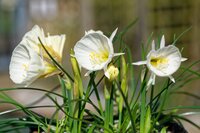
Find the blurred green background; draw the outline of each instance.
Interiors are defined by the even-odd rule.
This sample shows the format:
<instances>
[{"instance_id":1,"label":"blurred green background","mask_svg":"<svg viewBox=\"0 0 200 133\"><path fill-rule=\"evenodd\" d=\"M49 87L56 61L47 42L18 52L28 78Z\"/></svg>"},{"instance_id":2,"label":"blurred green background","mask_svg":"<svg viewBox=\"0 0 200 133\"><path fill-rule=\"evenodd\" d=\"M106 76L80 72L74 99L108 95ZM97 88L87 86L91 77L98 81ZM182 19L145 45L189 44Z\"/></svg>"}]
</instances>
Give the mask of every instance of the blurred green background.
<instances>
[{"instance_id":1,"label":"blurred green background","mask_svg":"<svg viewBox=\"0 0 200 133\"><path fill-rule=\"evenodd\" d=\"M165 33L166 43L168 44L172 43L174 35L178 35L190 27L192 27L190 31L185 34L178 42L177 46L180 48L184 47L183 56L189 59L184 65L189 65L190 63L200 59L200 1L198 0L103 0L28 0L0 0L0 87L8 87L15 86L9 78L8 70L11 54L14 48L21 40L24 34L36 24L42 27L47 32L51 34L66 34L66 40L65 57L68 62L69 58L69 51L84 34L85 31L92 29L96 30L100 30L109 35L114 29L118 27L120 31L137 18L139 19L134 28L130 29L124 38L126 43L130 46L133 54L133 60L136 61L141 59L140 54L141 43L146 42L149 35L153 32L154 38L162 33ZM174 101L177 103L174 103L172 98L171 104L182 105L200 105L198 100L182 95L178 95ZM36 94L32 94L32 98L30 98L29 92L11 92L15 97L25 103L27 97L32 100L40 96ZM198 81L184 87L185 91L193 92L195 94L200 94L199 84ZM52 87L54 79L42 80L38 84L43 83L43 86ZM50 80L52 84L48 84ZM5 109L5 107L1 107L1 109ZM199 66L193 69L198 69Z\"/></svg>"}]
</instances>

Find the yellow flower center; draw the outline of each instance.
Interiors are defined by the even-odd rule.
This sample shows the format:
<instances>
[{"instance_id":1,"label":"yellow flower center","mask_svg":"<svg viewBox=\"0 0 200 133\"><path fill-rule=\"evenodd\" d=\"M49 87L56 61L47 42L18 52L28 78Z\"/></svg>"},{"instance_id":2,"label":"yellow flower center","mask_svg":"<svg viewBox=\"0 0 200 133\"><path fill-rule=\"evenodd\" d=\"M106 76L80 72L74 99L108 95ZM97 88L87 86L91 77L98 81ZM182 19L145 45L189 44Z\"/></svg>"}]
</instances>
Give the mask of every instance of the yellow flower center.
<instances>
[{"instance_id":1,"label":"yellow flower center","mask_svg":"<svg viewBox=\"0 0 200 133\"><path fill-rule=\"evenodd\" d=\"M99 53L93 52L91 52L89 56L90 56L90 59L93 64L100 64L108 60L109 54L109 52L105 50L106 51L100 51Z\"/></svg>"},{"instance_id":2,"label":"yellow flower center","mask_svg":"<svg viewBox=\"0 0 200 133\"><path fill-rule=\"evenodd\" d=\"M168 63L168 59L163 57L152 57L150 60L150 64L155 67L157 68L161 68L161 67L166 65Z\"/></svg>"}]
</instances>

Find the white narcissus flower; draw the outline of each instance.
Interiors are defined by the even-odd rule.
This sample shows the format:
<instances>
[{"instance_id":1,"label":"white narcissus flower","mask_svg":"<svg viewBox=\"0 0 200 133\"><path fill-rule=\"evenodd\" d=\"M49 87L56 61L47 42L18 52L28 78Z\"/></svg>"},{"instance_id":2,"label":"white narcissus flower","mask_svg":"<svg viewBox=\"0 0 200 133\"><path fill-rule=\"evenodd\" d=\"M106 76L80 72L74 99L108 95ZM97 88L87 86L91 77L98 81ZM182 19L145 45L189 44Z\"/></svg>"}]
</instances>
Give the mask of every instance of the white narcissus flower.
<instances>
[{"instance_id":1,"label":"white narcissus flower","mask_svg":"<svg viewBox=\"0 0 200 133\"><path fill-rule=\"evenodd\" d=\"M100 31L95 31L91 30L85 33L85 36L80 39L76 44L74 48L75 55L74 55L78 62L80 66L88 70L90 70L84 75L87 76L91 73L91 72L103 69L105 73L107 69L107 66L111 61L114 56L116 56L124 54L125 53L114 53L113 44L112 42L115 35L117 31L117 28L111 35L110 39L106 36Z\"/></svg>"},{"instance_id":2,"label":"white narcissus flower","mask_svg":"<svg viewBox=\"0 0 200 133\"><path fill-rule=\"evenodd\" d=\"M56 67L51 61L51 60L44 50L41 46L41 45L38 38L40 38L43 44L48 51L57 62L60 63L62 62L62 55L65 39L65 35L61 35L49 36L49 34L46 38L43 31L39 26L35 25L30 31L25 34L22 40L17 46L14 50L12 55L9 69L10 77L12 81L18 84L23 84L28 85L30 84L38 78L43 77L47 77L55 74L59 72L59 71Z\"/></svg>"},{"instance_id":3,"label":"white narcissus flower","mask_svg":"<svg viewBox=\"0 0 200 133\"><path fill-rule=\"evenodd\" d=\"M131 64L136 65L142 65L146 64L149 69L151 72L150 81L149 79L148 85L150 84L154 85L155 83L155 79L156 75L162 77L168 77L172 80L171 81L175 82L174 77L173 79L172 74L176 72L180 66L182 61L188 60L186 58L182 58L181 54L178 48L173 45L171 45L165 46L165 41L164 34L161 39L160 46L160 47L157 51L155 48L155 44L153 40L152 45L152 50L148 53L146 61L141 61L133 63Z\"/></svg>"},{"instance_id":4,"label":"white narcissus flower","mask_svg":"<svg viewBox=\"0 0 200 133\"><path fill-rule=\"evenodd\" d=\"M36 52L22 44L23 45L18 45L14 50L12 56L9 68L10 77L14 83L19 84L23 84L27 85L31 83L42 75L44 72L45 71L44 64L41 58Z\"/></svg>"}]
</instances>

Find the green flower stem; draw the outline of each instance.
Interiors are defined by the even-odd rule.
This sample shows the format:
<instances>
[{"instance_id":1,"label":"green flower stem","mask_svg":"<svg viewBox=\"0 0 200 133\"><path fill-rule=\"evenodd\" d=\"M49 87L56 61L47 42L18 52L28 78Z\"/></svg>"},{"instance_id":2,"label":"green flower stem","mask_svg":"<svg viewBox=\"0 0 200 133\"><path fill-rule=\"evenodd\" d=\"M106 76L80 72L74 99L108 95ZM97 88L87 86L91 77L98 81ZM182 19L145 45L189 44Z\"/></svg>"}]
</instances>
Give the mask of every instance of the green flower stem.
<instances>
[{"instance_id":1,"label":"green flower stem","mask_svg":"<svg viewBox=\"0 0 200 133\"><path fill-rule=\"evenodd\" d=\"M153 102L152 102L154 94L154 85L152 85L150 89L151 92L150 97L150 109L152 110L153 109L152 106Z\"/></svg>"},{"instance_id":2,"label":"green flower stem","mask_svg":"<svg viewBox=\"0 0 200 133\"><path fill-rule=\"evenodd\" d=\"M78 77L76 73L74 80L73 96L74 99L79 99L79 85L78 78L76 77ZM74 118L78 118L79 110L79 108L80 102L78 101L75 102L74 100L73 105L73 114ZM79 133L78 130L78 121L74 120L73 122L72 131L74 133Z\"/></svg>"},{"instance_id":3,"label":"green flower stem","mask_svg":"<svg viewBox=\"0 0 200 133\"><path fill-rule=\"evenodd\" d=\"M75 57L71 57L71 62L74 75L74 82L73 95L74 99L83 99L83 86L81 76L80 69L77 61ZM76 101L78 102L74 102L74 117L76 118L80 118L81 113L82 101ZM73 129L71 130L75 133L79 133L81 132L81 128L80 128L82 124L82 121L78 121L74 120L73 125ZM71 55L75 54L74 53L72 49L71 51Z\"/></svg>"},{"instance_id":4,"label":"green flower stem","mask_svg":"<svg viewBox=\"0 0 200 133\"><path fill-rule=\"evenodd\" d=\"M132 105L130 105L131 109L135 107L134 106L138 103L137 102L140 96L140 92L138 92L138 94L135 99L135 101L134 100L134 96L136 95L136 91L132 96L130 101L134 101L134 102L129 103ZM135 88L134 89L135 91L139 83L139 77L140 79L139 75L137 81Z\"/></svg>"},{"instance_id":5,"label":"green flower stem","mask_svg":"<svg viewBox=\"0 0 200 133\"><path fill-rule=\"evenodd\" d=\"M164 91L163 101L161 103L159 111L156 117L153 122L152 126L154 126L156 122L157 122L161 114L165 104L166 99L168 94L168 90L170 83L170 79L168 79L167 86L163 89Z\"/></svg>"},{"instance_id":6,"label":"green flower stem","mask_svg":"<svg viewBox=\"0 0 200 133\"><path fill-rule=\"evenodd\" d=\"M129 72L128 76L130 80L130 86L131 90L130 88L130 94L132 94L132 95L130 99L132 99L130 101L133 101L134 96L135 98L136 88L137 82L135 81L139 81L135 79L134 73L134 69L132 64L130 63L134 62L132 60L132 56L131 49L129 48L127 48L128 60L128 64L129 62L128 67L128 71L129 69L128 74ZM129 104L134 103L132 102Z\"/></svg>"},{"instance_id":7,"label":"green flower stem","mask_svg":"<svg viewBox=\"0 0 200 133\"><path fill-rule=\"evenodd\" d=\"M64 110L67 114L68 112L70 116L73 116L72 112L72 108L73 108L71 100L72 100L72 95L71 97L72 93L71 88L72 87L68 88L65 86L70 86L66 84L68 83L63 80L65 79L61 79L64 77L59 76L59 80L61 85L62 93L63 97L66 97L64 98L63 99ZM72 125L72 120L70 119L66 116L65 117L65 122L64 120L65 126L69 121L69 125ZM67 129L65 130L69 131L71 126L65 128ZM68 106L68 107L66 106L67 104Z\"/></svg>"},{"instance_id":8,"label":"green flower stem","mask_svg":"<svg viewBox=\"0 0 200 133\"><path fill-rule=\"evenodd\" d=\"M126 107L130 118L131 123L132 127L131 125L132 131L133 133L137 133L136 132L135 122L134 122L132 114L127 100L124 94L123 93L123 92L118 82L116 80L115 82L118 87L117 87L120 92L120 93L122 96Z\"/></svg>"},{"instance_id":9,"label":"green flower stem","mask_svg":"<svg viewBox=\"0 0 200 133\"><path fill-rule=\"evenodd\" d=\"M78 90L76 91L79 91L74 93L78 93L78 94L81 99L83 96L83 87L82 82L80 69L77 61L75 57L71 57L71 62L74 75L77 81L77 85L78 89L77 87ZM74 53L72 49L71 51L71 55L75 54Z\"/></svg>"},{"instance_id":10,"label":"green flower stem","mask_svg":"<svg viewBox=\"0 0 200 133\"><path fill-rule=\"evenodd\" d=\"M112 86L110 94L111 94L110 99L110 107L109 105L110 109L110 116L109 114L110 118L109 120L111 121L109 122L113 124L114 121L113 118L114 120L113 115L114 117L113 113L114 115L113 108L114 108L113 101L113 96L115 89L114 90L114 85L112 82Z\"/></svg>"},{"instance_id":11,"label":"green flower stem","mask_svg":"<svg viewBox=\"0 0 200 133\"><path fill-rule=\"evenodd\" d=\"M84 100L88 100L90 91L92 87L92 82L94 82L95 77L95 73L91 73L93 74L90 74L90 79L85 95ZM80 111L80 119L83 119L83 117L85 109L86 102L83 102L82 107ZM79 131L81 131L81 124L79 124Z\"/></svg>"},{"instance_id":12,"label":"green flower stem","mask_svg":"<svg viewBox=\"0 0 200 133\"><path fill-rule=\"evenodd\" d=\"M67 93L68 101L67 99L68 103L68 107L69 105L68 110L70 116L73 116L73 105L74 107L72 100L73 100L73 96L72 91L73 90L67 89ZM70 119L65 119L68 120L69 120L69 124L70 126L65 128L67 128L67 129L71 128L72 124L72 119L68 118ZM66 115L66 117L67 117L67 116ZM68 121L66 121L66 122L67 122Z\"/></svg>"},{"instance_id":13,"label":"green flower stem","mask_svg":"<svg viewBox=\"0 0 200 133\"><path fill-rule=\"evenodd\" d=\"M141 80L142 84L141 82L141 88L140 92L141 96L141 105L140 110L141 108L140 112L141 110L140 119L140 132L143 133L144 133L145 129L144 130L145 126L145 121L146 107L146 86L147 88L146 83L146 79L148 71L148 69L144 69L141 71L143 71L142 73L144 74Z\"/></svg>"},{"instance_id":14,"label":"green flower stem","mask_svg":"<svg viewBox=\"0 0 200 133\"><path fill-rule=\"evenodd\" d=\"M97 100L98 104L101 114L102 116L103 114L103 110L100 98L97 88L96 83L95 85L95 81L92 82L94 89Z\"/></svg>"},{"instance_id":15,"label":"green flower stem","mask_svg":"<svg viewBox=\"0 0 200 133\"><path fill-rule=\"evenodd\" d=\"M120 133L121 129L122 117L122 112L123 111L119 112L119 116L118 129L118 133Z\"/></svg>"},{"instance_id":16,"label":"green flower stem","mask_svg":"<svg viewBox=\"0 0 200 133\"><path fill-rule=\"evenodd\" d=\"M67 98L66 94L67 96L66 92L66 88L65 83L62 78L63 77L58 76L60 77L58 77L61 85L62 93L63 97L65 97L63 100L63 104L66 104L67 102L66 96ZM64 110L67 112L68 112L67 108L65 106Z\"/></svg>"},{"instance_id":17,"label":"green flower stem","mask_svg":"<svg viewBox=\"0 0 200 133\"><path fill-rule=\"evenodd\" d=\"M146 107L145 108L146 104L146 91L145 87L142 87L141 98L141 108L140 123L140 132L142 133L146 133L144 132L145 128L145 121Z\"/></svg>"},{"instance_id":18,"label":"green flower stem","mask_svg":"<svg viewBox=\"0 0 200 133\"><path fill-rule=\"evenodd\" d=\"M124 96L125 95L126 97L128 88L127 85L127 76L128 76L127 74L128 66L124 57L125 56L121 56L121 69L122 67L121 72L121 76L120 74L121 78L120 76L121 80L121 88L123 92ZM124 103L124 101L122 95L120 95L119 98L119 103L118 107L119 113L119 119L118 126L119 126L118 128L120 133L121 124L122 116L122 111Z\"/></svg>"},{"instance_id":19,"label":"green flower stem","mask_svg":"<svg viewBox=\"0 0 200 133\"><path fill-rule=\"evenodd\" d=\"M104 126L105 128L109 128L110 116L110 94L108 90L107 89L106 85L105 84L104 90L105 104L105 113L104 122ZM107 131L103 131L106 133L107 133Z\"/></svg>"}]
</instances>

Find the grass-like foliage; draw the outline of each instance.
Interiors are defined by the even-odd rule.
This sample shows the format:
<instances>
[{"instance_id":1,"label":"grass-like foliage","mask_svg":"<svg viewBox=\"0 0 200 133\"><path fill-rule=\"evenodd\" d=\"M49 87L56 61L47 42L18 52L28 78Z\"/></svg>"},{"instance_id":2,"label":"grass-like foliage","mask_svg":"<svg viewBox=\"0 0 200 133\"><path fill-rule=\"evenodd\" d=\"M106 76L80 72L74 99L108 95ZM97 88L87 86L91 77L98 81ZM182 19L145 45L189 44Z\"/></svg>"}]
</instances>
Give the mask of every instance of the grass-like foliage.
<instances>
[{"instance_id":1,"label":"grass-like foliage","mask_svg":"<svg viewBox=\"0 0 200 133\"><path fill-rule=\"evenodd\" d=\"M33 40L28 34L23 38L28 40L20 43L28 43L25 45L21 44L19 53L28 52L30 57L28 59L23 53L19 56L25 56L23 61L10 67L10 74L13 81L22 84L26 84L22 87L14 88L0 88L0 104L12 104L15 108L0 113L0 132L22 132L21 128L32 131L51 133L99 133L103 132L108 133L134 133L138 132L143 133L157 132L165 133L169 131L178 132L186 132L180 121L186 121L200 129L199 125L186 118L185 115L199 114L200 106L176 106L174 107L166 106L167 101L172 98L176 94L186 95L200 100L200 96L191 92L185 92L180 89L189 83L200 79L200 74L198 70L192 70L193 66L200 64L199 60L188 66L180 65L181 62L187 60L181 57L181 53L175 45L177 41L187 30L183 32L180 36L174 38L173 44L165 47L164 36L158 37L157 41L153 41L153 35L150 35L146 43L141 43L141 59L144 61L134 63L132 57L135 53L128 46L124 40L127 32L132 29L137 20L126 27L120 32L114 31L109 39L99 31L90 31L78 42L73 50L71 50L70 56L71 67L74 74L70 74L62 65L60 56L55 53L59 48L46 44L52 42L56 43L55 39L59 40L58 36L47 36L39 35L39 31L35 32ZM34 103L29 105L23 105L4 92L17 90L34 91L44 93L43 98L47 98L54 104L48 105L36 106ZM59 85L54 88L31 88L28 86L38 78L48 77L53 75L58 77L59 81ZM51 117L47 118L39 114L35 113L32 109L51 108L55 110ZM12 75L15 65L18 69L23 68L22 76L15 79ZM26 114L16 118L8 117L10 113L21 112ZM32 70L37 67L30 67L30 65L42 64L43 67ZM113 45L118 47L118 53L114 53L112 49ZM185 109L196 110L196 112L184 112ZM87 69L88 71L84 77L82 69ZM15 60L14 50L11 62ZM30 49L30 47L36 44L37 48ZM63 102L58 102L56 98L61 98ZM60 93L54 91L56 88L61 90ZM41 62L37 60L31 61L30 60L39 58ZM89 80L83 79L89 75ZM137 67L133 65L144 65ZM94 95L97 102L94 102ZM172 76L175 71L179 71ZM23 79L23 75L28 77ZM62 117L57 116L62 113ZM152 49L149 48L152 43ZM43 99L38 99L37 104L39 101ZM18 79L22 77L22 81ZM21 67L17 66L20 63ZM104 74L101 73L104 69ZM94 44L97 45L89 47ZM87 105L90 105L89 109Z\"/></svg>"}]
</instances>

